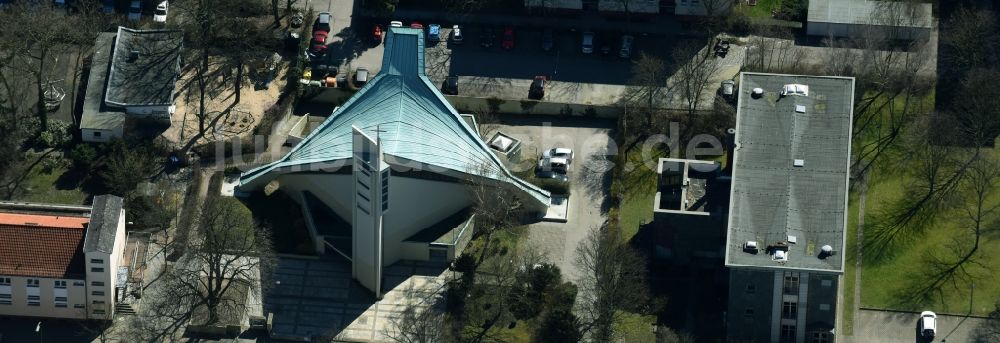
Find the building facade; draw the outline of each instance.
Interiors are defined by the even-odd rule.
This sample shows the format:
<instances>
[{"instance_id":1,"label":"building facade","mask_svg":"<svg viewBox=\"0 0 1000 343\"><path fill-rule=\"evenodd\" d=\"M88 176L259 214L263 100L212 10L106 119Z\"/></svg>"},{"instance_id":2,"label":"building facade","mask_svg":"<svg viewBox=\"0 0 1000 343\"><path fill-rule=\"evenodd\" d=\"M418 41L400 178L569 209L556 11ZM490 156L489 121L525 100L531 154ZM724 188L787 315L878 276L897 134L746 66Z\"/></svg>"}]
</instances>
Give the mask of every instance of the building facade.
<instances>
[{"instance_id":1,"label":"building facade","mask_svg":"<svg viewBox=\"0 0 1000 343\"><path fill-rule=\"evenodd\" d=\"M892 1L855 0L809 0L806 28L808 35L837 38L854 38L904 40L928 40L934 25L931 3Z\"/></svg>"},{"instance_id":2,"label":"building facade","mask_svg":"<svg viewBox=\"0 0 1000 343\"><path fill-rule=\"evenodd\" d=\"M0 315L56 318L109 320L113 318L119 266L125 243L125 221L121 198L109 195L95 196L93 206L70 206L26 203L0 203Z\"/></svg>"},{"instance_id":3,"label":"building facade","mask_svg":"<svg viewBox=\"0 0 1000 343\"><path fill-rule=\"evenodd\" d=\"M104 142L123 136L126 120L150 119L167 122L174 111L175 84L180 75L180 54L182 46L182 35L180 31L168 30L136 30L119 26L117 33L100 33L96 39L93 58L86 91L80 125L82 140L88 142Z\"/></svg>"},{"instance_id":4,"label":"building facade","mask_svg":"<svg viewBox=\"0 0 1000 343\"><path fill-rule=\"evenodd\" d=\"M835 341L837 301L843 271L848 188L854 87L854 78L742 73L740 79L732 181L724 261L731 272L727 319L727 334L731 339L761 342L831 342Z\"/></svg>"},{"instance_id":5,"label":"building facade","mask_svg":"<svg viewBox=\"0 0 1000 343\"><path fill-rule=\"evenodd\" d=\"M514 176L482 140L477 132L445 99L424 73L424 35L420 29L391 28L388 33L381 72L377 75L280 160L245 173L241 177L239 187L245 193L259 192L271 184L294 201L302 210L307 229L319 254L338 254L351 262L353 278L380 298L385 289L382 280L382 268L402 260L449 261L459 254L471 237L474 229L473 198L469 184L482 184L508 196L518 197L529 211L544 213L551 200L548 192Z\"/></svg>"}]
</instances>

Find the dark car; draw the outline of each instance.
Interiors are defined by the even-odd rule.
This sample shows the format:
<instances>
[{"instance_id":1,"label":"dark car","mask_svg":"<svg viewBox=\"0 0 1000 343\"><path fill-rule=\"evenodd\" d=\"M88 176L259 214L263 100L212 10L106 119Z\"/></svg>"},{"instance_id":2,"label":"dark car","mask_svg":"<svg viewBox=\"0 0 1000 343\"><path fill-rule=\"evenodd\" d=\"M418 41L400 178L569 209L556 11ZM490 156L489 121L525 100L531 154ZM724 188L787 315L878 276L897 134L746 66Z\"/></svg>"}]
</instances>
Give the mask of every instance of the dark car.
<instances>
[{"instance_id":1,"label":"dark car","mask_svg":"<svg viewBox=\"0 0 1000 343\"><path fill-rule=\"evenodd\" d=\"M548 78L544 76L535 76L535 77L529 88L529 99L541 100L544 96L545 88L545 84Z\"/></svg>"},{"instance_id":2,"label":"dark car","mask_svg":"<svg viewBox=\"0 0 1000 343\"><path fill-rule=\"evenodd\" d=\"M508 26L503 29L503 38L500 46L504 49L509 50L514 48L514 31L512 27Z\"/></svg>"},{"instance_id":3,"label":"dark car","mask_svg":"<svg viewBox=\"0 0 1000 343\"><path fill-rule=\"evenodd\" d=\"M458 78L455 76L447 77L442 87L442 93L450 95L458 95L458 86L457 82Z\"/></svg>"},{"instance_id":4,"label":"dark car","mask_svg":"<svg viewBox=\"0 0 1000 343\"><path fill-rule=\"evenodd\" d=\"M496 36L494 31L491 27L485 26L481 28L480 41L480 45L485 48L488 48L492 47L496 39Z\"/></svg>"},{"instance_id":5,"label":"dark car","mask_svg":"<svg viewBox=\"0 0 1000 343\"><path fill-rule=\"evenodd\" d=\"M554 42L553 31L550 27L543 30L542 37L542 51L549 52L553 50L555 44Z\"/></svg>"}]
</instances>

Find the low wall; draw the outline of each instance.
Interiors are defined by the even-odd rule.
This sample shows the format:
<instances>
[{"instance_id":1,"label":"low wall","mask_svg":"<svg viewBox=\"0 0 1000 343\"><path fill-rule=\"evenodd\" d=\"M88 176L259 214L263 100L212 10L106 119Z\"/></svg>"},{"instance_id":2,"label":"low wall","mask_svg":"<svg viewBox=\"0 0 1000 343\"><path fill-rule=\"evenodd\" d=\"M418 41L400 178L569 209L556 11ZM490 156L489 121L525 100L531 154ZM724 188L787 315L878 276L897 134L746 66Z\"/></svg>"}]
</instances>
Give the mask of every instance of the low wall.
<instances>
[{"instance_id":1,"label":"low wall","mask_svg":"<svg viewBox=\"0 0 1000 343\"><path fill-rule=\"evenodd\" d=\"M460 113L492 112L504 114L558 115L563 116L578 116L602 118L616 118L623 112L622 108L616 106L602 105L572 104L531 100L527 99L517 100L507 100L495 98L485 98L447 95L446 98Z\"/></svg>"}]
</instances>

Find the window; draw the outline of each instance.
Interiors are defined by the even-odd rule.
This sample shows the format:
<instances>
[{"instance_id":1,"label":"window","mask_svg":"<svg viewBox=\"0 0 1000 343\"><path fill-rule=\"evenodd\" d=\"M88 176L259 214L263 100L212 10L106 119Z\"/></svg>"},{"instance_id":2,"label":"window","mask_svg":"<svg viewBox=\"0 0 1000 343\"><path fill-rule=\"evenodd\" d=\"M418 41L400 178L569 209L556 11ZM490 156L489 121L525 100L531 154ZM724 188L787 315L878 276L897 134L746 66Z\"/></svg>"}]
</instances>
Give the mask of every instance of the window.
<instances>
[{"instance_id":1,"label":"window","mask_svg":"<svg viewBox=\"0 0 1000 343\"><path fill-rule=\"evenodd\" d=\"M0 299L11 299L12 295L10 294L6 294L0 293Z\"/></svg>"},{"instance_id":2,"label":"window","mask_svg":"<svg viewBox=\"0 0 1000 343\"><path fill-rule=\"evenodd\" d=\"M797 294L799 289L799 277L796 275L788 275L786 274L784 278L783 288L784 290L784 294Z\"/></svg>"},{"instance_id":3,"label":"window","mask_svg":"<svg viewBox=\"0 0 1000 343\"><path fill-rule=\"evenodd\" d=\"M756 290L756 285L751 283L746 284L746 288L745 292L749 294L754 294Z\"/></svg>"},{"instance_id":4,"label":"window","mask_svg":"<svg viewBox=\"0 0 1000 343\"><path fill-rule=\"evenodd\" d=\"M34 301L40 300L40 296L36 295L28 295L27 297L29 301L36 300Z\"/></svg>"},{"instance_id":5,"label":"window","mask_svg":"<svg viewBox=\"0 0 1000 343\"><path fill-rule=\"evenodd\" d=\"M95 309L93 312L93 314L97 315L101 315L105 314L105 310L101 309Z\"/></svg>"},{"instance_id":6,"label":"window","mask_svg":"<svg viewBox=\"0 0 1000 343\"><path fill-rule=\"evenodd\" d=\"M67 283L66 282L66 281L65 281L58 280L54 281L54 287L57 288L66 288Z\"/></svg>"},{"instance_id":7,"label":"window","mask_svg":"<svg viewBox=\"0 0 1000 343\"><path fill-rule=\"evenodd\" d=\"M83 304L74 304L74 308L79 309L85 308L85 305Z\"/></svg>"},{"instance_id":8,"label":"window","mask_svg":"<svg viewBox=\"0 0 1000 343\"><path fill-rule=\"evenodd\" d=\"M797 319L797 302L783 302L782 309L782 318L789 319Z\"/></svg>"},{"instance_id":9,"label":"window","mask_svg":"<svg viewBox=\"0 0 1000 343\"><path fill-rule=\"evenodd\" d=\"M82 281L74 281L73 284L73 286L85 286L85 283Z\"/></svg>"},{"instance_id":10,"label":"window","mask_svg":"<svg viewBox=\"0 0 1000 343\"><path fill-rule=\"evenodd\" d=\"M37 279L27 279L27 286L30 287L38 287L39 285L39 280Z\"/></svg>"},{"instance_id":11,"label":"window","mask_svg":"<svg viewBox=\"0 0 1000 343\"><path fill-rule=\"evenodd\" d=\"M744 316L747 317L751 317L753 316L755 311L753 307L748 307L745 309Z\"/></svg>"},{"instance_id":12,"label":"window","mask_svg":"<svg viewBox=\"0 0 1000 343\"><path fill-rule=\"evenodd\" d=\"M96 137L101 137L101 132L95 132L97 131L93 132L93 136Z\"/></svg>"},{"instance_id":13,"label":"window","mask_svg":"<svg viewBox=\"0 0 1000 343\"><path fill-rule=\"evenodd\" d=\"M91 284L91 286L104 286L105 284L104 282L98 281L92 281Z\"/></svg>"},{"instance_id":14,"label":"window","mask_svg":"<svg viewBox=\"0 0 1000 343\"><path fill-rule=\"evenodd\" d=\"M92 304L97 305L102 305L106 302L98 300L94 300L93 302L92 300Z\"/></svg>"},{"instance_id":15,"label":"window","mask_svg":"<svg viewBox=\"0 0 1000 343\"><path fill-rule=\"evenodd\" d=\"M11 284L10 278L4 277L0 277L0 285L10 285L10 282Z\"/></svg>"},{"instance_id":16,"label":"window","mask_svg":"<svg viewBox=\"0 0 1000 343\"><path fill-rule=\"evenodd\" d=\"M833 335L828 332L816 332L812 333L812 342L815 343L832 343L833 341L832 336Z\"/></svg>"},{"instance_id":17,"label":"window","mask_svg":"<svg viewBox=\"0 0 1000 343\"><path fill-rule=\"evenodd\" d=\"M92 269L91 267L91 272L104 272L104 268L93 267Z\"/></svg>"},{"instance_id":18,"label":"window","mask_svg":"<svg viewBox=\"0 0 1000 343\"><path fill-rule=\"evenodd\" d=\"M0 299L0 305L12 305L12 301L8 299Z\"/></svg>"},{"instance_id":19,"label":"window","mask_svg":"<svg viewBox=\"0 0 1000 343\"><path fill-rule=\"evenodd\" d=\"M66 308L68 307L66 303L55 303L55 307L58 308Z\"/></svg>"},{"instance_id":20,"label":"window","mask_svg":"<svg viewBox=\"0 0 1000 343\"><path fill-rule=\"evenodd\" d=\"M104 262L104 260L102 259L92 259L91 258L90 263L97 264L103 264Z\"/></svg>"},{"instance_id":21,"label":"window","mask_svg":"<svg viewBox=\"0 0 1000 343\"><path fill-rule=\"evenodd\" d=\"M389 207L389 191L388 193L390 170L392 169L386 168L382 173L381 177L382 183L382 194L381 198L382 202L382 212L387 211Z\"/></svg>"},{"instance_id":22,"label":"window","mask_svg":"<svg viewBox=\"0 0 1000 343\"><path fill-rule=\"evenodd\" d=\"M58 302L65 302L67 301L67 297L55 297L55 301Z\"/></svg>"},{"instance_id":23,"label":"window","mask_svg":"<svg viewBox=\"0 0 1000 343\"><path fill-rule=\"evenodd\" d=\"M796 329L795 325L781 325L781 342L794 342L796 337Z\"/></svg>"},{"instance_id":24,"label":"window","mask_svg":"<svg viewBox=\"0 0 1000 343\"><path fill-rule=\"evenodd\" d=\"M93 291L92 294L94 296L104 296L105 294L105 292L103 291Z\"/></svg>"}]
</instances>

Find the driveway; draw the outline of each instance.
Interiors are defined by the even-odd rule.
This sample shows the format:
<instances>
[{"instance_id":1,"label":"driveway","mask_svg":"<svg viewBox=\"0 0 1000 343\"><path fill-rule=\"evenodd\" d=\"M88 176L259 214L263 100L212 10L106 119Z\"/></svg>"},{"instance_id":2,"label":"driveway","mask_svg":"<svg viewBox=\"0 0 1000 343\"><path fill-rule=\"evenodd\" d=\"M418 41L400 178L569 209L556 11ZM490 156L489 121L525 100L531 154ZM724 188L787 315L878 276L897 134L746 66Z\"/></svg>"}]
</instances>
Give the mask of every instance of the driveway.
<instances>
[{"instance_id":1,"label":"driveway","mask_svg":"<svg viewBox=\"0 0 1000 343\"><path fill-rule=\"evenodd\" d=\"M531 224L528 229L528 237L524 241L535 245L540 251L547 252L549 260L559 266L567 280L576 280L579 276L574 261L576 247L592 228L601 226L604 221L604 209L607 205L607 189L612 162L605 156L612 141L609 136L614 121L576 118L534 116L526 117L502 118L503 122L499 127L500 131L522 141L521 164L511 169L531 170L542 150L557 147L569 147L574 150L575 158L570 168L569 176L571 184L567 223L543 222Z\"/></svg>"},{"instance_id":2,"label":"driveway","mask_svg":"<svg viewBox=\"0 0 1000 343\"><path fill-rule=\"evenodd\" d=\"M917 337L917 325L918 313L865 310L858 310L855 323L854 336L848 336L842 337L844 342L857 342L908 343L927 342L929 341ZM938 314L938 323L937 336L933 342L972 342L972 332L975 327L981 324L984 320L979 318Z\"/></svg>"}]
</instances>

